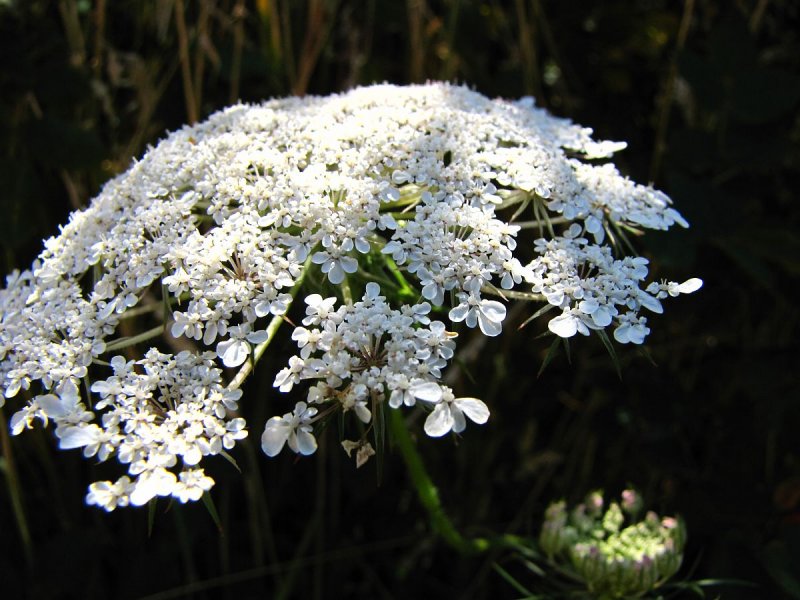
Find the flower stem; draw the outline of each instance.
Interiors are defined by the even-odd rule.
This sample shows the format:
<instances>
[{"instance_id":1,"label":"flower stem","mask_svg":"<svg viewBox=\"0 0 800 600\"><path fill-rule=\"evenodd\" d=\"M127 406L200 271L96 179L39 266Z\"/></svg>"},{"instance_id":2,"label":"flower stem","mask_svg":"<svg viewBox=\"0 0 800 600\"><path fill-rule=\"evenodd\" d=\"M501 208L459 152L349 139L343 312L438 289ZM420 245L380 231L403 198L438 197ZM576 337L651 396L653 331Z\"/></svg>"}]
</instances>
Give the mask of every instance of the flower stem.
<instances>
[{"instance_id":1,"label":"flower stem","mask_svg":"<svg viewBox=\"0 0 800 600\"><path fill-rule=\"evenodd\" d=\"M237 373L233 380L228 384L227 389L232 390L238 389L242 385L262 356L274 338L278 330L285 319L283 315L275 315L266 328L267 338L253 349L253 354L252 359L245 362ZM305 262L302 272L296 281L290 293L293 301L302 285L312 259L309 257ZM291 305L291 300L286 308L287 312Z\"/></svg>"},{"instance_id":2,"label":"flower stem","mask_svg":"<svg viewBox=\"0 0 800 600\"><path fill-rule=\"evenodd\" d=\"M347 276L346 275L341 284L341 288L344 302L348 306L353 306L353 300L352 293Z\"/></svg>"},{"instance_id":3,"label":"flower stem","mask_svg":"<svg viewBox=\"0 0 800 600\"><path fill-rule=\"evenodd\" d=\"M522 229L528 229L541 227L543 222L537 219L532 221L517 221L512 224L519 227ZM564 217L556 217L548 219L551 225L568 223L570 220Z\"/></svg>"},{"instance_id":4,"label":"flower stem","mask_svg":"<svg viewBox=\"0 0 800 600\"><path fill-rule=\"evenodd\" d=\"M163 333L165 329L165 325L163 324L134 336L126 337L115 340L107 344L105 350L107 352L111 352L120 350L150 339L157 337Z\"/></svg>"},{"instance_id":5,"label":"flower stem","mask_svg":"<svg viewBox=\"0 0 800 600\"><path fill-rule=\"evenodd\" d=\"M467 555L472 555L485 552L490 549L491 545L490 541L484 538L466 539L456 528L443 509L437 489L426 470L408 430L402 414L399 410L390 410L390 423L393 439L400 451L420 501L428 513L432 527L448 544L460 553Z\"/></svg>"},{"instance_id":6,"label":"flower stem","mask_svg":"<svg viewBox=\"0 0 800 600\"><path fill-rule=\"evenodd\" d=\"M540 294L510 290L500 290L492 286L485 286L481 288L482 292L502 297L505 299L513 299L538 302L546 301L547 299L544 295Z\"/></svg>"}]
</instances>

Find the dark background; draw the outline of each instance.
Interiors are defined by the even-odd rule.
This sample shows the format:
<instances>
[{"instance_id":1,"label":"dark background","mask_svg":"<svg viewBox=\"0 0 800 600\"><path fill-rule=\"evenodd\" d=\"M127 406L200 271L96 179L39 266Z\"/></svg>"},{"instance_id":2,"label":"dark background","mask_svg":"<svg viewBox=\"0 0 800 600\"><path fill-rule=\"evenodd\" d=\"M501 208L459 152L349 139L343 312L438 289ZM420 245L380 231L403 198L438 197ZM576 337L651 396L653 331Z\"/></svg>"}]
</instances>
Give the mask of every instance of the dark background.
<instances>
[{"instance_id":1,"label":"dark background","mask_svg":"<svg viewBox=\"0 0 800 600\"><path fill-rule=\"evenodd\" d=\"M705 279L701 292L670 302L665 315L654 319L646 350L620 346L622 380L596 337L579 340L536 378L549 343L537 337L541 324L485 342L463 339L474 351L456 391L482 397L494 412L486 427L472 427L459 441L420 439L419 446L451 517L465 533L509 532L535 537L547 502L564 497L573 503L597 487L616 495L626 485L636 485L657 512L684 515L690 538L679 579L736 578L758 586L722 585L707 593L725 598L800 598L800 424L797 286L800 269L798 186L800 171L800 4L789 0L596 0L576 2L537 0L328 0L5 1L0 2L0 235L3 273L28 266L70 211L86 205L105 182L169 131L238 100L251 101L294 93L326 94L377 81L404 83L440 79L463 82L490 96L532 95L554 113L593 127L600 138L628 141L629 147L614 160L625 173L668 192L692 229L645 236L639 250L654 261L655 276ZM202 504L158 510L149 535L147 510L122 509L110 514L82 504L88 482L118 474L113 465L93 466L73 452L56 452L51 432L36 431L11 440L0 422L0 594L5 598L513 598L519 595L490 568L497 559L531 590L543 582L505 556L461 557L432 534L399 458L390 454L380 486L372 466L356 471L329 434L314 459L297 461L287 453L270 461L258 449L258 427L235 454L243 476L223 460L210 463L222 534ZM286 343L245 387L245 411L255 425L286 406L269 385L291 349ZM15 409L12 400L4 410L6 422Z\"/></svg>"}]
</instances>

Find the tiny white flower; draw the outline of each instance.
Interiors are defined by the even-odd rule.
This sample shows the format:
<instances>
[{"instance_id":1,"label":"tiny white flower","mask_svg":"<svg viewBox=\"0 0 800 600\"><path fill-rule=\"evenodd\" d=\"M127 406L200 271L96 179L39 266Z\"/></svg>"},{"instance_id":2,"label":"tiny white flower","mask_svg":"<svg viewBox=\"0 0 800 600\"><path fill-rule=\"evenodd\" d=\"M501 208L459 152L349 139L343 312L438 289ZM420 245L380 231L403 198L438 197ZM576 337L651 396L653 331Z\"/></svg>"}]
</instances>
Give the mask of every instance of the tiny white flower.
<instances>
[{"instance_id":1,"label":"tiny white flower","mask_svg":"<svg viewBox=\"0 0 800 600\"><path fill-rule=\"evenodd\" d=\"M289 392L295 384L299 382L302 374L306 367L305 361L298 357L294 356L289 359L289 367L281 370L276 376L273 386L279 388L281 392Z\"/></svg>"},{"instance_id":2,"label":"tiny white flower","mask_svg":"<svg viewBox=\"0 0 800 600\"><path fill-rule=\"evenodd\" d=\"M312 432L310 421L317 413L317 409L313 407L308 407L305 402L298 402L292 414L288 413L280 417L272 417L267 423L261 438L262 450L270 457L276 456L286 443L294 452L305 455L310 455L316 451L317 444Z\"/></svg>"},{"instance_id":3,"label":"tiny white flower","mask_svg":"<svg viewBox=\"0 0 800 600\"><path fill-rule=\"evenodd\" d=\"M179 480L175 485L170 494L184 504L190 501L197 501L202 497L204 493L210 490L214 484L214 480L206 475L202 469L192 469L180 473Z\"/></svg>"},{"instance_id":4,"label":"tiny white flower","mask_svg":"<svg viewBox=\"0 0 800 600\"><path fill-rule=\"evenodd\" d=\"M306 312L306 316L301 322L306 326L317 325L323 320L327 319L332 313L337 300L334 296L324 299L318 294L312 294L306 297L305 301L307 305Z\"/></svg>"},{"instance_id":5,"label":"tiny white flower","mask_svg":"<svg viewBox=\"0 0 800 600\"><path fill-rule=\"evenodd\" d=\"M486 423L490 415L489 410L485 403L478 399L469 397L461 398L455 398L450 388L445 388L445 392L441 400L435 405L434 409L427 417L424 426L425 432L432 437L440 437L451 431L459 433L466 428L466 417L478 424Z\"/></svg>"},{"instance_id":6,"label":"tiny white flower","mask_svg":"<svg viewBox=\"0 0 800 600\"><path fill-rule=\"evenodd\" d=\"M449 318L454 322L466 321L467 326L474 328L477 324L484 335L491 337L499 335L502 330L502 322L506 315L506 307L498 301L482 300L474 295L459 293L461 302L449 312Z\"/></svg>"},{"instance_id":7,"label":"tiny white flower","mask_svg":"<svg viewBox=\"0 0 800 600\"><path fill-rule=\"evenodd\" d=\"M96 505L110 512L119 506L127 506L130 501L130 494L134 488L133 484L128 476L124 476L113 483L109 481L101 481L93 483L89 486L89 492L86 497L86 503L89 505Z\"/></svg>"}]
</instances>

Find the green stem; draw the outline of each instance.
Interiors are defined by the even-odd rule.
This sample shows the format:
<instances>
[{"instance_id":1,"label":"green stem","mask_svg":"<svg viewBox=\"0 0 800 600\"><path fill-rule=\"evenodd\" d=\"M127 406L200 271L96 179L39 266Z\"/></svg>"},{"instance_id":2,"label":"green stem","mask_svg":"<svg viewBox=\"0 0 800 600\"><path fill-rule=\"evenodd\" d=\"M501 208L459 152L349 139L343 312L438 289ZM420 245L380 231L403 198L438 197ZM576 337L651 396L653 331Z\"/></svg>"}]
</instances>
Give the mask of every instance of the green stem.
<instances>
[{"instance_id":1,"label":"green stem","mask_svg":"<svg viewBox=\"0 0 800 600\"><path fill-rule=\"evenodd\" d=\"M542 223L540 220L536 220L532 221L519 221L512 223L512 224L521 228L522 229L529 229L541 227ZM556 217L548 219L551 225L560 224L564 224L572 221L564 217Z\"/></svg>"},{"instance_id":2,"label":"green stem","mask_svg":"<svg viewBox=\"0 0 800 600\"><path fill-rule=\"evenodd\" d=\"M341 288L344 302L348 306L353 306L353 300L352 293L347 276L345 274L345 277L341 284Z\"/></svg>"},{"instance_id":3,"label":"green stem","mask_svg":"<svg viewBox=\"0 0 800 600\"><path fill-rule=\"evenodd\" d=\"M254 347L252 359L245 362L237 373L233 380L227 386L229 390L234 390L239 388L252 371L254 367L263 355L267 348L274 338L284 319L283 315L278 315L273 317L266 329L268 336L266 340Z\"/></svg>"},{"instance_id":4,"label":"green stem","mask_svg":"<svg viewBox=\"0 0 800 600\"><path fill-rule=\"evenodd\" d=\"M392 431L393 439L400 451L420 501L428 513L432 527L448 544L460 553L467 555L472 555L486 552L492 545L488 539L482 538L467 539L458 531L443 509L437 489L427 472L408 430L402 414L399 410L390 410L390 423Z\"/></svg>"},{"instance_id":5,"label":"green stem","mask_svg":"<svg viewBox=\"0 0 800 600\"><path fill-rule=\"evenodd\" d=\"M492 286L485 286L481 288L482 292L505 298L506 299L513 299L538 302L546 301L545 295L511 290L500 290Z\"/></svg>"},{"instance_id":6,"label":"green stem","mask_svg":"<svg viewBox=\"0 0 800 600\"><path fill-rule=\"evenodd\" d=\"M400 294L411 296L418 296L419 294L408 282L405 278L394 260L389 255L383 255L386 267L395 278L400 285Z\"/></svg>"},{"instance_id":7,"label":"green stem","mask_svg":"<svg viewBox=\"0 0 800 600\"><path fill-rule=\"evenodd\" d=\"M117 351L134 345L141 342L157 337L163 333L165 329L165 325L160 325L137 335L118 339L111 342L106 345L105 351L110 352Z\"/></svg>"},{"instance_id":8,"label":"green stem","mask_svg":"<svg viewBox=\"0 0 800 600\"><path fill-rule=\"evenodd\" d=\"M274 338L284 319L283 315L275 315L266 328L267 336L266 340L256 346L253 351L252 359L245 362L237 373L233 380L228 384L228 389L233 390L238 389L242 385L262 356ZM309 256L304 265L302 272L296 281L290 293L293 299L295 298L302 285L311 262L311 257ZM287 312L290 307L292 302L287 307Z\"/></svg>"}]
</instances>

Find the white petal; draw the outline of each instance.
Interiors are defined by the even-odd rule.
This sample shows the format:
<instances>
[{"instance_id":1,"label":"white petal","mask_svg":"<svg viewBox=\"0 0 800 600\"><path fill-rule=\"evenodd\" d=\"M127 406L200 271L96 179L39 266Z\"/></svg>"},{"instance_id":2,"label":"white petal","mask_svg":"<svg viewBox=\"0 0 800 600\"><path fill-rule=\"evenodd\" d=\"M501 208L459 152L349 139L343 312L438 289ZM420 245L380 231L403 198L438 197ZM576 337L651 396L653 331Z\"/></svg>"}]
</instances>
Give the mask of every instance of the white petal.
<instances>
[{"instance_id":1,"label":"white petal","mask_svg":"<svg viewBox=\"0 0 800 600\"><path fill-rule=\"evenodd\" d=\"M261 330L259 331L252 332L247 335L247 340L253 344L259 344L267 340L270 334L265 330Z\"/></svg>"},{"instance_id":2,"label":"white petal","mask_svg":"<svg viewBox=\"0 0 800 600\"><path fill-rule=\"evenodd\" d=\"M422 296L427 299L430 300L436 304L436 300L439 293L439 285L435 282L431 282L422 287Z\"/></svg>"},{"instance_id":3,"label":"white petal","mask_svg":"<svg viewBox=\"0 0 800 600\"><path fill-rule=\"evenodd\" d=\"M206 324L205 330L203 336L203 343L207 345L211 345L217 337L218 329L217 324L213 322L210 322Z\"/></svg>"},{"instance_id":4,"label":"white petal","mask_svg":"<svg viewBox=\"0 0 800 600\"><path fill-rule=\"evenodd\" d=\"M218 344L217 349L217 355L222 359L223 363L226 367L237 367L243 364L246 360L250 352L250 346L245 341L238 339L229 339Z\"/></svg>"},{"instance_id":5,"label":"white petal","mask_svg":"<svg viewBox=\"0 0 800 600\"><path fill-rule=\"evenodd\" d=\"M465 302L463 302L458 305L452 308L449 312L449 317L451 321L455 322L459 322L464 320L467 316L469 309L469 305Z\"/></svg>"},{"instance_id":6,"label":"white petal","mask_svg":"<svg viewBox=\"0 0 800 600\"><path fill-rule=\"evenodd\" d=\"M703 283L702 279L696 278L692 278L680 284L678 287L679 292L685 294L693 293L702 287Z\"/></svg>"},{"instance_id":7,"label":"white petal","mask_svg":"<svg viewBox=\"0 0 800 600\"><path fill-rule=\"evenodd\" d=\"M99 428L95 425L91 426L83 427L74 426L68 428L60 435L59 448L64 449L72 449L82 447L94 443L98 440Z\"/></svg>"},{"instance_id":8,"label":"white petal","mask_svg":"<svg viewBox=\"0 0 800 600\"><path fill-rule=\"evenodd\" d=\"M261 437L261 446L264 453L271 457L275 456L281 451L289 436L291 429L285 421L279 417L272 417L267 423L264 431Z\"/></svg>"},{"instance_id":9,"label":"white petal","mask_svg":"<svg viewBox=\"0 0 800 600\"><path fill-rule=\"evenodd\" d=\"M331 267L327 274L329 281L335 285L341 284L345 277L345 273L339 261L331 261L330 263L326 263L326 265L331 265ZM324 273L324 267L323 270Z\"/></svg>"},{"instance_id":10,"label":"white petal","mask_svg":"<svg viewBox=\"0 0 800 600\"><path fill-rule=\"evenodd\" d=\"M299 430L296 435L296 451L303 455L309 455L314 453L317 448L317 443L315 438L311 433Z\"/></svg>"},{"instance_id":11,"label":"white petal","mask_svg":"<svg viewBox=\"0 0 800 600\"><path fill-rule=\"evenodd\" d=\"M21 380L17 379L8 383L3 394L4 398L11 398L15 396L19 391L21 387Z\"/></svg>"},{"instance_id":12,"label":"white petal","mask_svg":"<svg viewBox=\"0 0 800 600\"><path fill-rule=\"evenodd\" d=\"M622 325L614 330L614 337L618 342L623 344L631 342L630 336L631 328L629 325Z\"/></svg>"},{"instance_id":13,"label":"white petal","mask_svg":"<svg viewBox=\"0 0 800 600\"><path fill-rule=\"evenodd\" d=\"M57 396L53 394L47 394L45 395L37 396L35 399L39 406L48 417L53 418L66 417L69 413L69 407Z\"/></svg>"},{"instance_id":14,"label":"white petal","mask_svg":"<svg viewBox=\"0 0 800 600\"><path fill-rule=\"evenodd\" d=\"M432 437L441 437L450 431L454 423L448 403L439 403L435 408L431 414L427 418L424 425L424 429L427 434Z\"/></svg>"},{"instance_id":15,"label":"white petal","mask_svg":"<svg viewBox=\"0 0 800 600\"><path fill-rule=\"evenodd\" d=\"M489 409L485 403L476 398L466 397L462 398L458 398L453 402L462 412L474 422L478 424L482 424L486 423L490 415Z\"/></svg>"},{"instance_id":16,"label":"white petal","mask_svg":"<svg viewBox=\"0 0 800 600\"><path fill-rule=\"evenodd\" d=\"M157 483L151 478L140 477L135 484L135 488L130 495L130 501L133 506L141 506L148 503L153 498L157 495Z\"/></svg>"},{"instance_id":17,"label":"white petal","mask_svg":"<svg viewBox=\"0 0 800 600\"><path fill-rule=\"evenodd\" d=\"M466 419L464 413L456 406L450 406L450 412L453 418L452 432L459 433L465 430L466 426Z\"/></svg>"},{"instance_id":18,"label":"white petal","mask_svg":"<svg viewBox=\"0 0 800 600\"><path fill-rule=\"evenodd\" d=\"M663 308L660 302L654 297L650 295L645 292L640 292L638 296L639 300L643 306L652 312L659 314L663 314Z\"/></svg>"},{"instance_id":19,"label":"white petal","mask_svg":"<svg viewBox=\"0 0 800 600\"><path fill-rule=\"evenodd\" d=\"M270 311L271 303L267 301L262 300L257 303L253 306L253 310L256 316L260 318L265 317Z\"/></svg>"},{"instance_id":20,"label":"white petal","mask_svg":"<svg viewBox=\"0 0 800 600\"><path fill-rule=\"evenodd\" d=\"M499 323L505 319L506 315L506 307L501 303L497 301L483 300L480 305L480 311L486 318L494 322Z\"/></svg>"},{"instance_id":21,"label":"white petal","mask_svg":"<svg viewBox=\"0 0 800 600\"><path fill-rule=\"evenodd\" d=\"M371 411L367 408L365 404L358 404L353 408L356 415L364 424L369 423L371 419Z\"/></svg>"},{"instance_id":22,"label":"white petal","mask_svg":"<svg viewBox=\"0 0 800 600\"><path fill-rule=\"evenodd\" d=\"M497 337L502 331L502 325L500 322L496 322L487 318L483 312L478 312L478 324L483 334L489 337Z\"/></svg>"},{"instance_id":23,"label":"white petal","mask_svg":"<svg viewBox=\"0 0 800 600\"><path fill-rule=\"evenodd\" d=\"M416 380L409 388L409 392L415 397L420 400L433 403L439 402L442 397L442 392L441 388L437 383L428 381Z\"/></svg>"},{"instance_id":24,"label":"white petal","mask_svg":"<svg viewBox=\"0 0 800 600\"><path fill-rule=\"evenodd\" d=\"M356 248L360 253L365 254L370 251L370 243L364 238L360 237L355 239L355 244Z\"/></svg>"},{"instance_id":25,"label":"white petal","mask_svg":"<svg viewBox=\"0 0 800 600\"><path fill-rule=\"evenodd\" d=\"M342 256L339 260L340 267L347 273L353 273L357 272L358 268L358 261L352 257L346 256Z\"/></svg>"},{"instance_id":26,"label":"white petal","mask_svg":"<svg viewBox=\"0 0 800 600\"><path fill-rule=\"evenodd\" d=\"M389 400L389 406L394 409L399 408L403 403L404 392L400 389L392 390Z\"/></svg>"},{"instance_id":27,"label":"white petal","mask_svg":"<svg viewBox=\"0 0 800 600\"><path fill-rule=\"evenodd\" d=\"M599 327L605 327L609 325L612 321L612 317L610 312L607 306L603 305L593 312L591 316L594 323Z\"/></svg>"},{"instance_id":28,"label":"white petal","mask_svg":"<svg viewBox=\"0 0 800 600\"><path fill-rule=\"evenodd\" d=\"M578 309L583 313L587 315L591 315L598 309L600 305L596 299L590 298L591 299L582 300L578 305Z\"/></svg>"},{"instance_id":29,"label":"white petal","mask_svg":"<svg viewBox=\"0 0 800 600\"><path fill-rule=\"evenodd\" d=\"M9 426L13 435L18 435L27 427L29 414L26 410L20 410L13 415L10 421Z\"/></svg>"},{"instance_id":30,"label":"white petal","mask_svg":"<svg viewBox=\"0 0 800 600\"><path fill-rule=\"evenodd\" d=\"M192 466L198 464L202 458L202 453L200 449L196 446L192 446L188 451L183 454L183 462L187 465Z\"/></svg>"},{"instance_id":31,"label":"white petal","mask_svg":"<svg viewBox=\"0 0 800 600\"><path fill-rule=\"evenodd\" d=\"M628 339L633 343L638 345L643 343L645 338L649 332L648 328L642 325L632 325L628 333Z\"/></svg>"},{"instance_id":32,"label":"white petal","mask_svg":"<svg viewBox=\"0 0 800 600\"><path fill-rule=\"evenodd\" d=\"M66 380L59 385L56 389L57 393L64 403L66 405L70 407L75 407L80 399L79 391L77 385L71 380Z\"/></svg>"},{"instance_id":33,"label":"white petal","mask_svg":"<svg viewBox=\"0 0 800 600\"><path fill-rule=\"evenodd\" d=\"M563 338L568 338L574 336L577 332L578 328L577 324L577 320L572 314L566 313L550 320L548 324L548 329L555 334Z\"/></svg>"},{"instance_id":34,"label":"white petal","mask_svg":"<svg viewBox=\"0 0 800 600\"><path fill-rule=\"evenodd\" d=\"M163 469L157 469L157 470L141 475L135 484L135 489L130 495L131 504L138 506L144 505L157 495L162 496L170 495L175 486L177 479L174 474Z\"/></svg>"},{"instance_id":35,"label":"white petal","mask_svg":"<svg viewBox=\"0 0 800 600\"><path fill-rule=\"evenodd\" d=\"M585 219L585 227L586 231L594 234L602 230L602 223L595 215L591 215Z\"/></svg>"}]
</instances>

